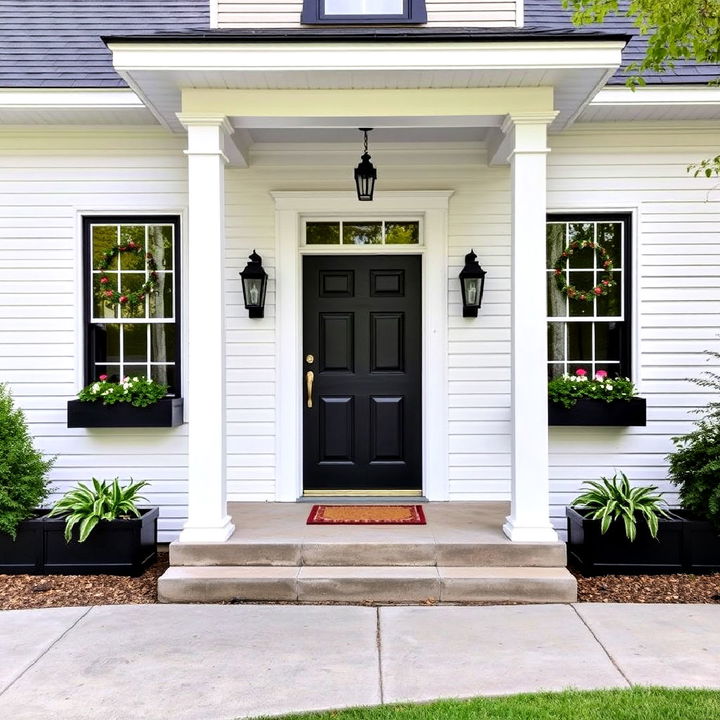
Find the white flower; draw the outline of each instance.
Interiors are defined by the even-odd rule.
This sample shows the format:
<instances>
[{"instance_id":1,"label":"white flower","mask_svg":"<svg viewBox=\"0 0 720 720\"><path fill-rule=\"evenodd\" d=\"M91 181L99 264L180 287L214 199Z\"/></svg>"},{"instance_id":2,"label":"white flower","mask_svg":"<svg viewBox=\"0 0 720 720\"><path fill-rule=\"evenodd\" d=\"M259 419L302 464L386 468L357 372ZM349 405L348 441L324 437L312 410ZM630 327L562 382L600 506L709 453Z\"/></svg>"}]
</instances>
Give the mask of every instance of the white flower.
<instances>
[{"instance_id":1,"label":"white flower","mask_svg":"<svg viewBox=\"0 0 720 720\"><path fill-rule=\"evenodd\" d=\"M607 383L606 386L607 390L610 391L613 389L613 385L609 383Z\"/></svg>"},{"instance_id":2,"label":"white flower","mask_svg":"<svg viewBox=\"0 0 720 720\"><path fill-rule=\"evenodd\" d=\"M134 383L135 382L138 382L139 380L139 379L137 376L133 378Z\"/></svg>"},{"instance_id":3,"label":"white flower","mask_svg":"<svg viewBox=\"0 0 720 720\"><path fill-rule=\"evenodd\" d=\"M100 388L100 384L97 382L93 384L91 390L94 394L95 393L99 392Z\"/></svg>"}]
</instances>

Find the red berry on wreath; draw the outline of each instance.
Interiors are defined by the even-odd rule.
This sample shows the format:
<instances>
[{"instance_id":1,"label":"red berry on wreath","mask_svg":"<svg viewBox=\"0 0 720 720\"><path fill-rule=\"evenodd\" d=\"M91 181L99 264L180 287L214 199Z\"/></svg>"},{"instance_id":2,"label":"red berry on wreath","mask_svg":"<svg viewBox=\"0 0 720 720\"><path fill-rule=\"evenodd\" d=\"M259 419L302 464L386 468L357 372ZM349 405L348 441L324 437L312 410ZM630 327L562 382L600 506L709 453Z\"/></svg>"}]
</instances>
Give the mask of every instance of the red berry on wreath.
<instances>
[{"instance_id":1,"label":"red berry on wreath","mask_svg":"<svg viewBox=\"0 0 720 720\"><path fill-rule=\"evenodd\" d=\"M107 284L109 281L110 280L106 277L104 276L100 278L100 283L103 284Z\"/></svg>"},{"instance_id":2,"label":"red berry on wreath","mask_svg":"<svg viewBox=\"0 0 720 720\"><path fill-rule=\"evenodd\" d=\"M594 289L594 293L597 295L599 295L602 293L602 289L599 287L595 287Z\"/></svg>"},{"instance_id":3,"label":"red berry on wreath","mask_svg":"<svg viewBox=\"0 0 720 720\"><path fill-rule=\"evenodd\" d=\"M555 270L555 275L557 276L562 274L562 270L558 269Z\"/></svg>"},{"instance_id":4,"label":"red berry on wreath","mask_svg":"<svg viewBox=\"0 0 720 720\"><path fill-rule=\"evenodd\" d=\"M122 304L126 303L128 299L126 296L120 296L119 298L119 302Z\"/></svg>"},{"instance_id":5,"label":"red berry on wreath","mask_svg":"<svg viewBox=\"0 0 720 720\"><path fill-rule=\"evenodd\" d=\"M581 294L579 297L580 300L583 301L586 299L584 294Z\"/></svg>"},{"instance_id":6,"label":"red berry on wreath","mask_svg":"<svg viewBox=\"0 0 720 720\"><path fill-rule=\"evenodd\" d=\"M113 292L112 290L107 290L109 291L105 291L104 294L107 297L112 297L114 293Z\"/></svg>"},{"instance_id":7,"label":"red berry on wreath","mask_svg":"<svg viewBox=\"0 0 720 720\"><path fill-rule=\"evenodd\" d=\"M127 247L131 249L135 249L136 247L134 241L130 241L127 246Z\"/></svg>"}]
</instances>

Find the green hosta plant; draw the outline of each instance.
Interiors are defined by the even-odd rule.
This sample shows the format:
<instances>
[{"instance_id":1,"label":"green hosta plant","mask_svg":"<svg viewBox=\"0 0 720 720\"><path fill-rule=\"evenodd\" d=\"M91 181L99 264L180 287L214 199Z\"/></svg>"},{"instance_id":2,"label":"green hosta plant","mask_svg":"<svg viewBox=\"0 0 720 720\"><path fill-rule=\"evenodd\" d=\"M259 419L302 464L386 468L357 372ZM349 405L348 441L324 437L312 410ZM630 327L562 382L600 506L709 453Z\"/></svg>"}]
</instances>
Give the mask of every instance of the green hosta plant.
<instances>
[{"instance_id":1,"label":"green hosta plant","mask_svg":"<svg viewBox=\"0 0 720 720\"><path fill-rule=\"evenodd\" d=\"M566 408L571 408L576 404L577 400L582 398L603 400L609 403L620 400L628 401L636 395L636 390L631 380L621 377L609 378L606 371L598 370L594 378L589 378L586 370L581 368L577 370L575 375L565 374L550 381L548 385L548 396L551 401L562 404Z\"/></svg>"},{"instance_id":2,"label":"green hosta plant","mask_svg":"<svg viewBox=\"0 0 720 720\"><path fill-rule=\"evenodd\" d=\"M660 516L670 516L663 507L664 501L656 486L632 487L626 475L621 472L615 474L612 479L601 477L600 481L587 481L582 484L587 485L589 489L574 500L571 506L583 506L590 511L589 518L600 520L601 534L606 533L612 523L622 519L627 537L630 541L635 541L637 530L637 518L643 516L653 539L657 537Z\"/></svg>"},{"instance_id":3,"label":"green hosta plant","mask_svg":"<svg viewBox=\"0 0 720 720\"><path fill-rule=\"evenodd\" d=\"M126 377L120 382L112 382L107 379L107 375L100 375L98 381L90 384L81 390L78 394L78 399L85 402L101 401L104 405L111 405L117 403L128 403L136 407L145 407L156 403L167 395L168 386L154 381L144 376Z\"/></svg>"},{"instance_id":4,"label":"green hosta plant","mask_svg":"<svg viewBox=\"0 0 720 720\"><path fill-rule=\"evenodd\" d=\"M137 501L147 499L139 495L140 490L150 484L144 481L136 483L131 482L124 488L120 486L119 479L115 478L112 482L92 478L92 487L82 484L67 492L54 506L48 516L66 516L65 539L69 542L72 537L73 527L79 523L79 542L84 542L95 527L102 520L109 521L120 518L138 517L140 513L136 505Z\"/></svg>"}]
</instances>

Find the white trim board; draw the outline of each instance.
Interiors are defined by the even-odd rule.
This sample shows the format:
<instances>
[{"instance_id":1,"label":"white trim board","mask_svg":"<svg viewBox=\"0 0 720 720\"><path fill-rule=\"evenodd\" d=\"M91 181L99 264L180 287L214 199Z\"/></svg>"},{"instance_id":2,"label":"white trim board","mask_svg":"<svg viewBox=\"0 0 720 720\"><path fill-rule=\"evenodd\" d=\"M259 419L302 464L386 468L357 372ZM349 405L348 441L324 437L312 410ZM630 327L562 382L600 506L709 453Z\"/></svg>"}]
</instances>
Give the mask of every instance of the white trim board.
<instances>
[{"instance_id":1,"label":"white trim board","mask_svg":"<svg viewBox=\"0 0 720 720\"><path fill-rule=\"evenodd\" d=\"M293 502L302 496L302 344L301 221L305 216L326 215L328 207L333 207L333 214L345 214L354 218L388 216L403 214L421 218L424 231L424 243L412 250L422 256L423 369L422 374L423 409L423 493L429 500L449 500L448 461L448 362L447 349L448 315L447 250L448 236L448 204L453 191L386 191L370 205L358 201L353 192L272 192L276 207L276 355L277 359L276 500Z\"/></svg>"}]
</instances>

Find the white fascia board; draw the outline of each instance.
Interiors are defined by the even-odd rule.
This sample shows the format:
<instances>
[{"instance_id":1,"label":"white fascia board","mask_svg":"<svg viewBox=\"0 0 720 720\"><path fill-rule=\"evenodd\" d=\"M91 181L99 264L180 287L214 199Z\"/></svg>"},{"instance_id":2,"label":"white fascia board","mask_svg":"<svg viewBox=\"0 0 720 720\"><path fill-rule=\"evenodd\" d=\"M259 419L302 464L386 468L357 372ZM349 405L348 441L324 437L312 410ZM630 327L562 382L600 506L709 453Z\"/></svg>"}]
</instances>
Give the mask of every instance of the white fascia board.
<instances>
[{"instance_id":1,"label":"white fascia board","mask_svg":"<svg viewBox=\"0 0 720 720\"><path fill-rule=\"evenodd\" d=\"M672 106L709 106L720 105L720 88L708 86L682 86L640 87L634 90L628 87L607 87L599 91L590 103L590 107L607 107L611 106L624 107Z\"/></svg>"},{"instance_id":2,"label":"white fascia board","mask_svg":"<svg viewBox=\"0 0 720 720\"><path fill-rule=\"evenodd\" d=\"M492 43L410 43L404 44L382 43L282 43L278 42L258 43L229 42L197 43L157 43L137 42L109 43L115 68L125 75L141 70L174 71L182 70L251 72L255 71L374 70L486 69L491 70L537 68L618 68L625 41L577 41L504 42Z\"/></svg>"},{"instance_id":3,"label":"white fascia board","mask_svg":"<svg viewBox=\"0 0 720 720\"><path fill-rule=\"evenodd\" d=\"M78 90L66 89L49 89L45 90L37 89L0 89L0 107L4 108L27 109L39 109L44 108L55 109L137 109L145 107L139 97L131 90L124 89L110 90L105 89L101 90L85 89Z\"/></svg>"}]
</instances>

